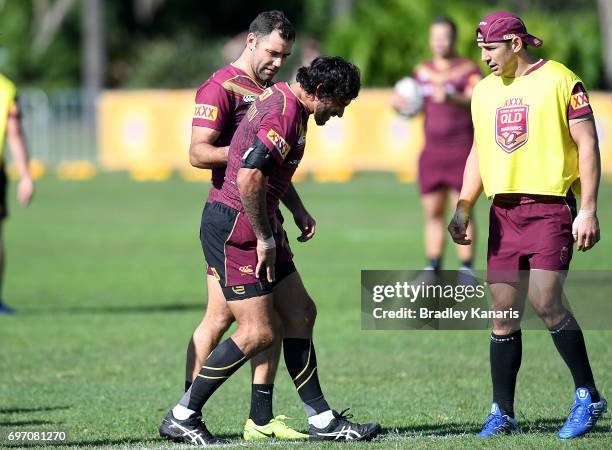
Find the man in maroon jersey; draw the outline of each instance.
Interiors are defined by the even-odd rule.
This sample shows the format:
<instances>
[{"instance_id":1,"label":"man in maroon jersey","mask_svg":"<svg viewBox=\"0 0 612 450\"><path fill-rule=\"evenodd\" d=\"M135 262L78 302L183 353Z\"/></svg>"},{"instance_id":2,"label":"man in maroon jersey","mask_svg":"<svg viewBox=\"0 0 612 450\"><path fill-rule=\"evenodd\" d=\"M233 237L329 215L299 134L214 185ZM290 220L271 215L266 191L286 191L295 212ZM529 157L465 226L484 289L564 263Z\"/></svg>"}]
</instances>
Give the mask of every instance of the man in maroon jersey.
<instances>
[{"instance_id":1,"label":"man in maroon jersey","mask_svg":"<svg viewBox=\"0 0 612 450\"><path fill-rule=\"evenodd\" d=\"M178 404L166 415L160 427L160 434L165 438L188 443L201 444L216 442L201 421L201 409L216 389L251 357L271 345L279 331L273 324L274 310L278 311L283 323L283 342L285 362L308 415L310 440L367 440L381 432L379 423L359 424L350 422L345 415L331 410L324 397L319 382L312 332L316 315L316 306L308 294L294 265L275 212L290 183L304 152L308 116L313 113L316 124L321 126L332 116L343 116L344 108L357 96L360 86L359 71L354 65L338 57L318 57L308 66L299 69L295 84L278 83L267 89L249 109L246 117L239 126L230 145L226 178L218 199L208 207L202 222L204 252L208 263L218 274L224 295L238 325L231 337L219 344L207 359L197 378Z\"/></svg>"},{"instance_id":2,"label":"man in maroon jersey","mask_svg":"<svg viewBox=\"0 0 612 450\"><path fill-rule=\"evenodd\" d=\"M481 72L474 62L457 55L455 47L456 37L456 24L449 18L439 18L434 20L430 28L429 42L433 58L416 66L413 75L420 86L423 98L425 145L419 159L418 174L422 205L425 215L425 250L427 261L427 269L431 269L435 275L441 268L446 232L445 214L447 199L450 193L451 204L455 204L462 185L463 171L473 140L473 130L469 108L472 88L481 78ZM463 271L471 271L473 255L472 246L456 246ZM398 112L406 108L405 100L396 94L392 99L392 105ZM469 229L470 239L474 240L472 224Z\"/></svg>"},{"instance_id":3,"label":"man in maroon jersey","mask_svg":"<svg viewBox=\"0 0 612 450\"><path fill-rule=\"evenodd\" d=\"M228 147L236 129L249 107L270 82L291 51L295 37L294 27L281 11L268 11L260 14L251 23L244 50L238 60L221 68L199 87L196 95L190 151L190 161L195 167L212 170L212 184L204 209L217 199L225 176ZM268 428L274 428L274 438L302 439L308 436L290 429L280 418L274 418L272 411L272 401L273 385L280 355L281 341L279 338L268 350L257 355L251 360L253 376L251 407L244 433L245 439L266 438L270 435ZM209 267L207 271L208 301L205 316L193 334L187 353L185 391L189 387L209 355L232 323L234 318L226 303L213 269ZM307 241L314 233L314 219L306 212L292 185L282 200L292 212Z\"/></svg>"}]
</instances>

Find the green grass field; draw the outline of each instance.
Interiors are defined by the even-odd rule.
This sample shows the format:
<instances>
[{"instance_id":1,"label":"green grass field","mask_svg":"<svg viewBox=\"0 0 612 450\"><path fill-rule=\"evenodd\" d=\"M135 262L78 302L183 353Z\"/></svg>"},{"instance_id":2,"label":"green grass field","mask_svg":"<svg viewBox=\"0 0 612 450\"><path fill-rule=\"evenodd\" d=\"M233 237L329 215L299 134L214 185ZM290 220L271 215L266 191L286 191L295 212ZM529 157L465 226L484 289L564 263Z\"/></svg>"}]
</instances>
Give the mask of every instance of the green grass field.
<instances>
[{"instance_id":1,"label":"green grass field","mask_svg":"<svg viewBox=\"0 0 612 450\"><path fill-rule=\"evenodd\" d=\"M198 236L201 206L209 185L186 183L177 179L162 183L134 183L124 175L102 175L88 182L62 182L49 178L39 181L36 202L27 210L20 209L11 198L11 217L4 229L9 258L4 298L20 312L13 317L0 317L0 435L12 430L68 430L70 447L178 447L158 439L158 422L182 394L186 342L204 311L203 261ZM489 410L491 393L488 363L488 331L360 331L360 269L419 269L422 265L422 218L415 186L397 183L391 175L367 175L346 184L298 184L303 199L318 222L317 236L310 243L300 244L290 218L287 222L297 265L319 310L315 334L322 386L331 405L338 410L349 406L358 421L379 420L387 431L374 442L350 445L362 448L612 448L612 414L608 414L588 437L569 443L560 443L553 434L561 425L573 400L573 383L547 332L527 331L524 335L523 365L519 375L516 410L525 434L482 442L473 437ZM204 410L210 431L232 438L237 446L245 446L239 437L249 410L250 374L246 366L224 385ZM612 187L604 186L599 199L603 241L591 253L575 255L572 267L610 269L612 248ZM612 331L585 332L598 387L612 399ZM275 413L294 417L296 428L307 428L303 409L281 361L275 392ZM485 235L480 233L477 267L484 268ZM487 200L481 200L478 210L479 223L486 224ZM449 251L446 268L457 268L453 251ZM294 444L307 449L338 446Z\"/></svg>"}]
</instances>

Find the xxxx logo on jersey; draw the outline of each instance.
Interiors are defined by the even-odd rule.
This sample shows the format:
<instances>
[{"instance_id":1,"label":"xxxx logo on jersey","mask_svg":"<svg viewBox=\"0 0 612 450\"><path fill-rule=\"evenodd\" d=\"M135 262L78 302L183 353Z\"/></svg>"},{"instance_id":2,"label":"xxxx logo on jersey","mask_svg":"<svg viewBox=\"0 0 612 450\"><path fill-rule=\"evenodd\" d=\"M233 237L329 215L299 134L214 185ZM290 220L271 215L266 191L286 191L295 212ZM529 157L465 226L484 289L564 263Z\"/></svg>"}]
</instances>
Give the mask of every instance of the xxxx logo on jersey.
<instances>
[{"instance_id":1,"label":"xxxx logo on jersey","mask_svg":"<svg viewBox=\"0 0 612 450\"><path fill-rule=\"evenodd\" d=\"M207 119L205 120L215 121L217 117L218 111L217 107L212 105L202 104L196 104L194 112L194 118Z\"/></svg>"},{"instance_id":2,"label":"xxxx logo on jersey","mask_svg":"<svg viewBox=\"0 0 612 450\"><path fill-rule=\"evenodd\" d=\"M574 94L571 96L570 103L573 110L577 110L584 107L588 106L589 104L588 98L584 92L581 92Z\"/></svg>"},{"instance_id":3,"label":"xxxx logo on jersey","mask_svg":"<svg viewBox=\"0 0 612 450\"><path fill-rule=\"evenodd\" d=\"M270 129L267 134L267 137L272 143L278 151L283 159L284 159L290 150L290 146L280 134L273 129Z\"/></svg>"},{"instance_id":4,"label":"xxxx logo on jersey","mask_svg":"<svg viewBox=\"0 0 612 450\"><path fill-rule=\"evenodd\" d=\"M526 143L528 139L528 118L529 106L524 104L524 98L520 97L513 97L506 99L504 106L496 109L496 142L506 153L512 153Z\"/></svg>"}]
</instances>

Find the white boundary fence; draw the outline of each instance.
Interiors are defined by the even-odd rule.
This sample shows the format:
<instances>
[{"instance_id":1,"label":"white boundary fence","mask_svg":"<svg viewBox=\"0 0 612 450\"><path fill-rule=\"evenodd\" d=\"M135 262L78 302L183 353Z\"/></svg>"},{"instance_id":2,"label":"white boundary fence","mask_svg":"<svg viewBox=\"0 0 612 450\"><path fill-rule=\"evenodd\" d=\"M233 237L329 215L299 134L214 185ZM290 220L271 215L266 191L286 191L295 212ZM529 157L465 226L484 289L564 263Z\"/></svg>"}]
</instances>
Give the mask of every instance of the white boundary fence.
<instances>
[{"instance_id":1,"label":"white boundary fence","mask_svg":"<svg viewBox=\"0 0 612 450\"><path fill-rule=\"evenodd\" d=\"M88 161L96 163L98 159L96 121L97 98L94 94L79 90L64 90L47 93L39 89L24 89L19 91L19 102L22 113L23 126L32 159L36 159L53 168L64 161ZM6 154L9 159L11 154Z\"/></svg>"}]
</instances>

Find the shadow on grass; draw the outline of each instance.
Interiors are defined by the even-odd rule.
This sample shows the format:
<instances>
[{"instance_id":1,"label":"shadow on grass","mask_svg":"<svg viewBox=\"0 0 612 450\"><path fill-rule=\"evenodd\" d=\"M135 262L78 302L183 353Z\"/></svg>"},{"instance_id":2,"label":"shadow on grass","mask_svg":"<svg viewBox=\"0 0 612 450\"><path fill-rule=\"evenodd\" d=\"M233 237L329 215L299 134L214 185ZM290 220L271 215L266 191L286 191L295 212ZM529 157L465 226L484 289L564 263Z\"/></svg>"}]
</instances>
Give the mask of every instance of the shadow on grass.
<instances>
[{"instance_id":1,"label":"shadow on grass","mask_svg":"<svg viewBox=\"0 0 612 450\"><path fill-rule=\"evenodd\" d=\"M566 420L566 417L552 418L547 418L534 420L524 421L519 418L519 424L523 433L557 433ZM589 432L589 435L596 434L611 434L610 428L599 425L596 425L595 429Z\"/></svg>"},{"instance_id":2,"label":"shadow on grass","mask_svg":"<svg viewBox=\"0 0 612 450\"><path fill-rule=\"evenodd\" d=\"M85 447L104 448L108 446L119 445L134 445L139 444L138 446L140 447L147 443L151 444L159 440L157 439L147 439L126 438L122 439L115 439L83 440L63 442L46 441L43 445L51 447ZM20 442L18 443L8 443L5 448L20 448L39 447L41 443L30 443Z\"/></svg>"},{"instance_id":3,"label":"shadow on grass","mask_svg":"<svg viewBox=\"0 0 612 450\"><path fill-rule=\"evenodd\" d=\"M55 422L43 420L17 420L15 421L0 421L0 427L26 426L29 425L46 425L55 424Z\"/></svg>"},{"instance_id":4,"label":"shadow on grass","mask_svg":"<svg viewBox=\"0 0 612 450\"><path fill-rule=\"evenodd\" d=\"M449 437L472 436L481 431L482 425L471 422L459 423L449 422L451 423L435 423L418 425L407 427L384 427L383 433L379 437L386 438L392 438L395 436L401 438L436 437ZM522 434L541 433L555 434L561 427L566 419L565 417L551 418L546 418L534 420L522 420L519 416L518 421ZM588 435L612 434L610 427L598 425Z\"/></svg>"},{"instance_id":5,"label":"shadow on grass","mask_svg":"<svg viewBox=\"0 0 612 450\"><path fill-rule=\"evenodd\" d=\"M402 437L424 437L428 436L437 437L453 435L453 436L470 435L477 433L481 430L481 425L468 422L464 423L446 422L444 423L436 423L416 425L407 427L402 426L398 427L387 427L383 426L383 433L380 437L391 437L399 435Z\"/></svg>"},{"instance_id":6,"label":"shadow on grass","mask_svg":"<svg viewBox=\"0 0 612 450\"><path fill-rule=\"evenodd\" d=\"M204 302L199 303L178 303L151 305L136 305L114 306L99 306L85 307L81 306L50 308L23 308L19 310L17 314L21 316L38 315L75 314L75 315L86 314L132 314L149 313L172 312L195 311L193 310L204 311L206 306Z\"/></svg>"},{"instance_id":7,"label":"shadow on grass","mask_svg":"<svg viewBox=\"0 0 612 450\"><path fill-rule=\"evenodd\" d=\"M125 438L121 439L116 439L70 440L67 442L55 442L49 441L45 442L45 446L60 447L87 447L104 448L110 446L116 445L140 447L146 446L146 444L158 444L177 445L179 444L174 444L170 441L159 438ZM8 443L5 448L15 448L32 447L39 446L41 443L34 443L30 444L21 442L19 443ZM244 443L244 441L240 442L237 440L242 438L242 436L238 434L220 435L218 437L232 440L229 445Z\"/></svg>"},{"instance_id":8,"label":"shadow on grass","mask_svg":"<svg viewBox=\"0 0 612 450\"><path fill-rule=\"evenodd\" d=\"M65 410L71 408L68 406L53 406L49 407L25 408L0 408L0 414L14 414L27 413L44 412L60 410Z\"/></svg>"}]
</instances>

